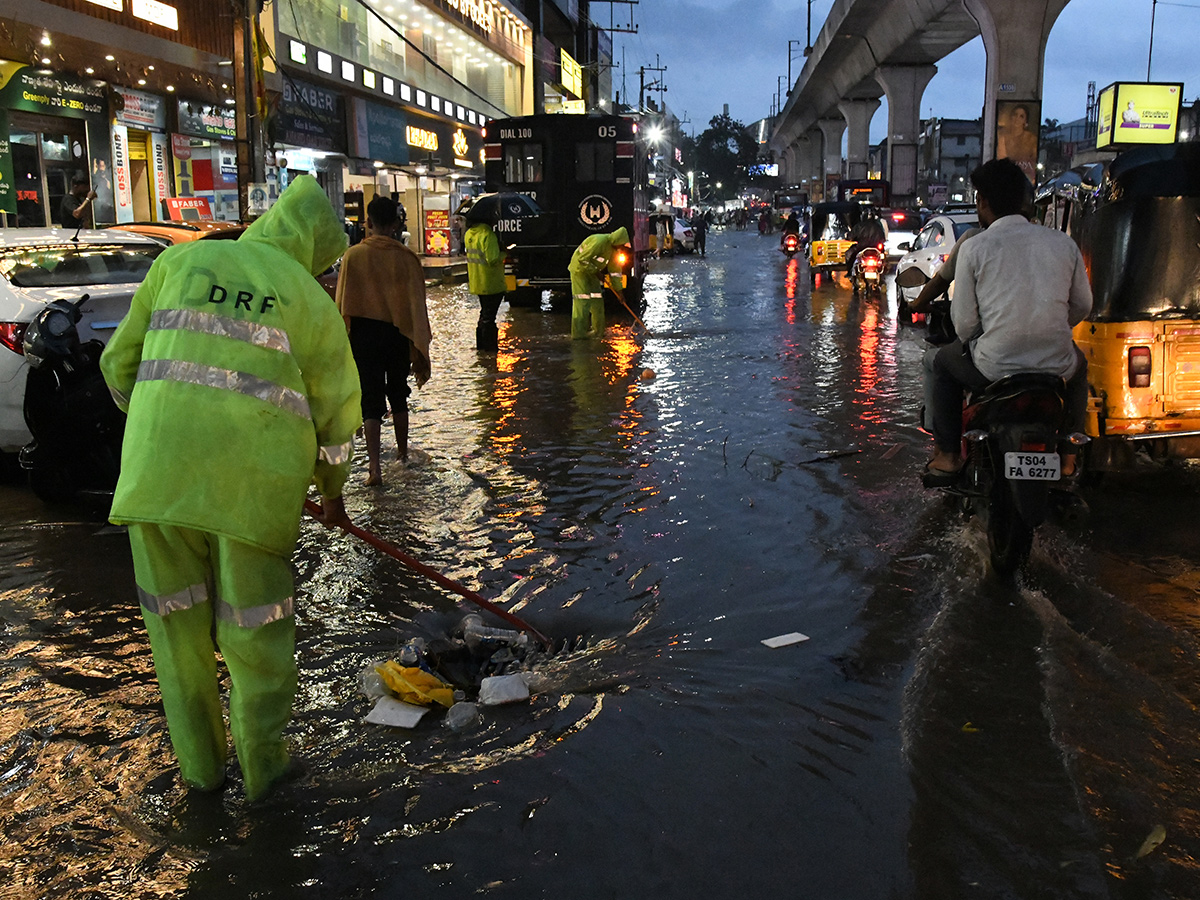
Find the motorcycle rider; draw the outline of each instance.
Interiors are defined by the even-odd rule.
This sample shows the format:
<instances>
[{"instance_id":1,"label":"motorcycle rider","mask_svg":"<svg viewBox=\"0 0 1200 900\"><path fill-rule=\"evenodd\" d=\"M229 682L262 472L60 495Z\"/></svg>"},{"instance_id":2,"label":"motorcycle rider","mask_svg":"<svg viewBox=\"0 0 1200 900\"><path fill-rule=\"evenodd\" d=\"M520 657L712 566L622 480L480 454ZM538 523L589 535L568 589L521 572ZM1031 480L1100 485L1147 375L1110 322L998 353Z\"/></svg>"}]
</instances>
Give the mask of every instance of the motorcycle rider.
<instances>
[{"instance_id":1,"label":"motorcycle rider","mask_svg":"<svg viewBox=\"0 0 1200 900\"><path fill-rule=\"evenodd\" d=\"M971 173L980 223L986 230L960 245L955 272L955 292L950 311L957 339L941 348L934 359L933 418L935 454L926 467L925 485L932 487L953 483L964 463L960 455L963 390L980 391L998 379L1019 372L1039 372L1058 375L1067 380L1066 411L1069 430L1081 430L1087 400L1086 359L1074 344L1070 330L1091 311L1092 296L1082 256L1074 240L1062 232L1030 222L1022 213L1029 186L1022 169L1005 157L988 162ZM1074 474L1075 456L1064 454L1061 471L1065 477Z\"/></svg>"},{"instance_id":2,"label":"motorcycle rider","mask_svg":"<svg viewBox=\"0 0 1200 900\"><path fill-rule=\"evenodd\" d=\"M782 249L789 233L798 236L801 234L801 224L799 216L794 208L785 220L782 226L780 244Z\"/></svg>"},{"instance_id":3,"label":"motorcycle rider","mask_svg":"<svg viewBox=\"0 0 1200 900\"><path fill-rule=\"evenodd\" d=\"M854 261L860 251L867 247L884 245L886 241L886 231L882 221L875 210L870 207L864 207L859 220L850 230L849 237L854 243L847 249L846 258L846 273L848 280L852 275Z\"/></svg>"}]
</instances>

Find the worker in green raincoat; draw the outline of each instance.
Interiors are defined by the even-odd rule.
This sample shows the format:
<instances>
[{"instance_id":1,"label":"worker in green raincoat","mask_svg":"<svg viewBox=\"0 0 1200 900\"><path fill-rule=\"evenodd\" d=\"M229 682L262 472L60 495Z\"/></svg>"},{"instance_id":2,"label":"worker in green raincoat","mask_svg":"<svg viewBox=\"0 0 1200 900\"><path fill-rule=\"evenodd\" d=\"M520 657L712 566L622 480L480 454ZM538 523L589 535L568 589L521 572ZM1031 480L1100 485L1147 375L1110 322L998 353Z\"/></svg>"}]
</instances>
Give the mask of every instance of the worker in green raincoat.
<instances>
[{"instance_id":1,"label":"worker in green raincoat","mask_svg":"<svg viewBox=\"0 0 1200 900\"><path fill-rule=\"evenodd\" d=\"M483 221L472 221L469 212L466 220L472 223L464 235L467 263L469 292L478 296L481 306L476 331L476 350L483 352L496 352L498 348L498 330L496 318L507 289L504 260L497 237L491 223Z\"/></svg>"},{"instance_id":2,"label":"worker in green raincoat","mask_svg":"<svg viewBox=\"0 0 1200 900\"><path fill-rule=\"evenodd\" d=\"M344 230L321 186L311 176L300 176L237 241L200 241L168 247L156 260L100 360L104 376L119 406L128 413L120 475L109 518L128 527L137 587L173 745L184 783L204 791L223 785L228 754L214 646L230 673L230 726L248 800L261 798L290 768L283 737L297 687L291 560L306 492L315 480L326 525L346 522L341 492L349 471L353 437L361 422L359 382L341 315L314 276L327 269L347 247Z\"/></svg>"},{"instance_id":3,"label":"worker in green raincoat","mask_svg":"<svg viewBox=\"0 0 1200 900\"><path fill-rule=\"evenodd\" d=\"M616 258L618 249L628 248L630 241L626 228L622 227L609 234L596 234L585 239L574 252L568 267L570 275L573 300L571 326L571 336L575 339L604 336L605 323L602 277L604 273L618 274L623 270ZM623 292L612 285L613 292L624 302Z\"/></svg>"}]
</instances>

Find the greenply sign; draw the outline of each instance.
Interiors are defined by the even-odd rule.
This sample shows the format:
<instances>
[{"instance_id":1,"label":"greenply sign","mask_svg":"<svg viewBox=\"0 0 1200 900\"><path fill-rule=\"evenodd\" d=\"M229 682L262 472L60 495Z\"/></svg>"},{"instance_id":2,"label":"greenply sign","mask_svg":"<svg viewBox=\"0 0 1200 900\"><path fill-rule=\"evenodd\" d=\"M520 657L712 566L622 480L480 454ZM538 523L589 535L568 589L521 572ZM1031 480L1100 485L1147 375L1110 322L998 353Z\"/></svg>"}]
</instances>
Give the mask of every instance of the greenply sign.
<instances>
[{"instance_id":1,"label":"greenply sign","mask_svg":"<svg viewBox=\"0 0 1200 900\"><path fill-rule=\"evenodd\" d=\"M60 73L34 69L23 63L0 60L0 108L38 113L53 116L73 118L88 118L107 115L107 102L105 84L98 81L85 81Z\"/></svg>"},{"instance_id":2,"label":"greenply sign","mask_svg":"<svg viewBox=\"0 0 1200 900\"><path fill-rule=\"evenodd\" d=\"M11 154L7 111L0 109L0 212L5 212L15 215L17 211L16 193Z\"/></svg>"}]
</instances>

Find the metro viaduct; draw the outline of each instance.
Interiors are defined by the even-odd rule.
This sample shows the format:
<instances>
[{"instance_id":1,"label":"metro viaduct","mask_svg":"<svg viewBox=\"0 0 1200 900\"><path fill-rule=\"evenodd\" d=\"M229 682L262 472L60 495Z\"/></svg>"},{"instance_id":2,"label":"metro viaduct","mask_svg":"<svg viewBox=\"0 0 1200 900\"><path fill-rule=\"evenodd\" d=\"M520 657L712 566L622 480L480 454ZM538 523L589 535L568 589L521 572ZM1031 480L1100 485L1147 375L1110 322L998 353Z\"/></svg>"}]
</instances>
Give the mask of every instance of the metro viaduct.
<instances>
[{"instance_id":1,"label":"metro viaduct","mask_svg":"<svg viewBox=\"0 0 1200 900\"><path fill-rule=\"evenodd\" d=\"M909 206L915 204L920 102L925 88L938 69L935 62L982 34L987 58L984 109L983 160L991 159L995 145L997 100L1042 100L1044 49L1053 24L1069 0L836 0L779 116L769 142L781 163L780 173L786 183L826 183L826 175L840 175L842 136L847 129L847 178L865 179L868 167L870 121L885 95L888 101L887 164L894 205Z\"/></svg>"}]
</instances>

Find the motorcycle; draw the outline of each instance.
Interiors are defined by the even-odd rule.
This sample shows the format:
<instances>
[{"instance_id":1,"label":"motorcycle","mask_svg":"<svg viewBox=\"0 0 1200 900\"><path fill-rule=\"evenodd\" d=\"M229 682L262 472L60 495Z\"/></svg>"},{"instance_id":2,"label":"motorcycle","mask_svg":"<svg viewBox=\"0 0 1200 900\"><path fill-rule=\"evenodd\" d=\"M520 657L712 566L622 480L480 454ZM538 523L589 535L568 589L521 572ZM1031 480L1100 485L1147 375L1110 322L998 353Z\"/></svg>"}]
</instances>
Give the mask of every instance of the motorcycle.
<instances>
[{"instance_id":1,"label":"motorcycle","mask_svg":"<svg viewBox=\"0 0 1200 900\"><path fill-rule=\"evenodd\" d=\"M852 288L854 293L880 294L886 264L882 245L864 247L855 257L851 273Z\"/></svg>"},{"instance_id":2,"label":"motorcycle","mask_svg":"<svg viewBox=\"0 0 1200 900\"><path fill-rule=\"evenodd\" d=\"M979 515L986 528L991 568L998 577L1009 578L1028 561L1035 530L1052 515L1068 525L1086 516L1086 506L1077 495L1063 488L1060 447L1080 459L1080 452L1090 438L1080 433L1065 434L1065 382L1059 377L1037 373L1019 373L998 380L982 392L968 397L964 410L964 465L954 484L944 485L938 477L927 474L922 478L927 487L940 487L960 502L964 516Z\"/></svg>"},{"instance_id":3,"label":"motorcycle","mask_svg":"<svg viewBox=\"0 0 1200 900\"><path fill-rule=\"evenodd\" d=\"M104 345L98 339L80 343L77 327L81 307L90 297L85 294L76 302L60 299L48 303L26 330L23 350L30 365L23 408L24 418L34 439L20 451L19 459L35 495L47 502L86 500L110 501L118 478L125 417L113 401L98 364Z\"/></svg>"},{"instance_id":4,"label":"motorcycle","mask_svg":"<svg viewBox=\"0 0 1200 900\"><path fill-rule=\"evenodd\" d=\"M780 249L788 259L791 259L795 254L801 250L802 244L800 235L794 232L787 232L781 237Z\"/></svg>"}]
</instances>

